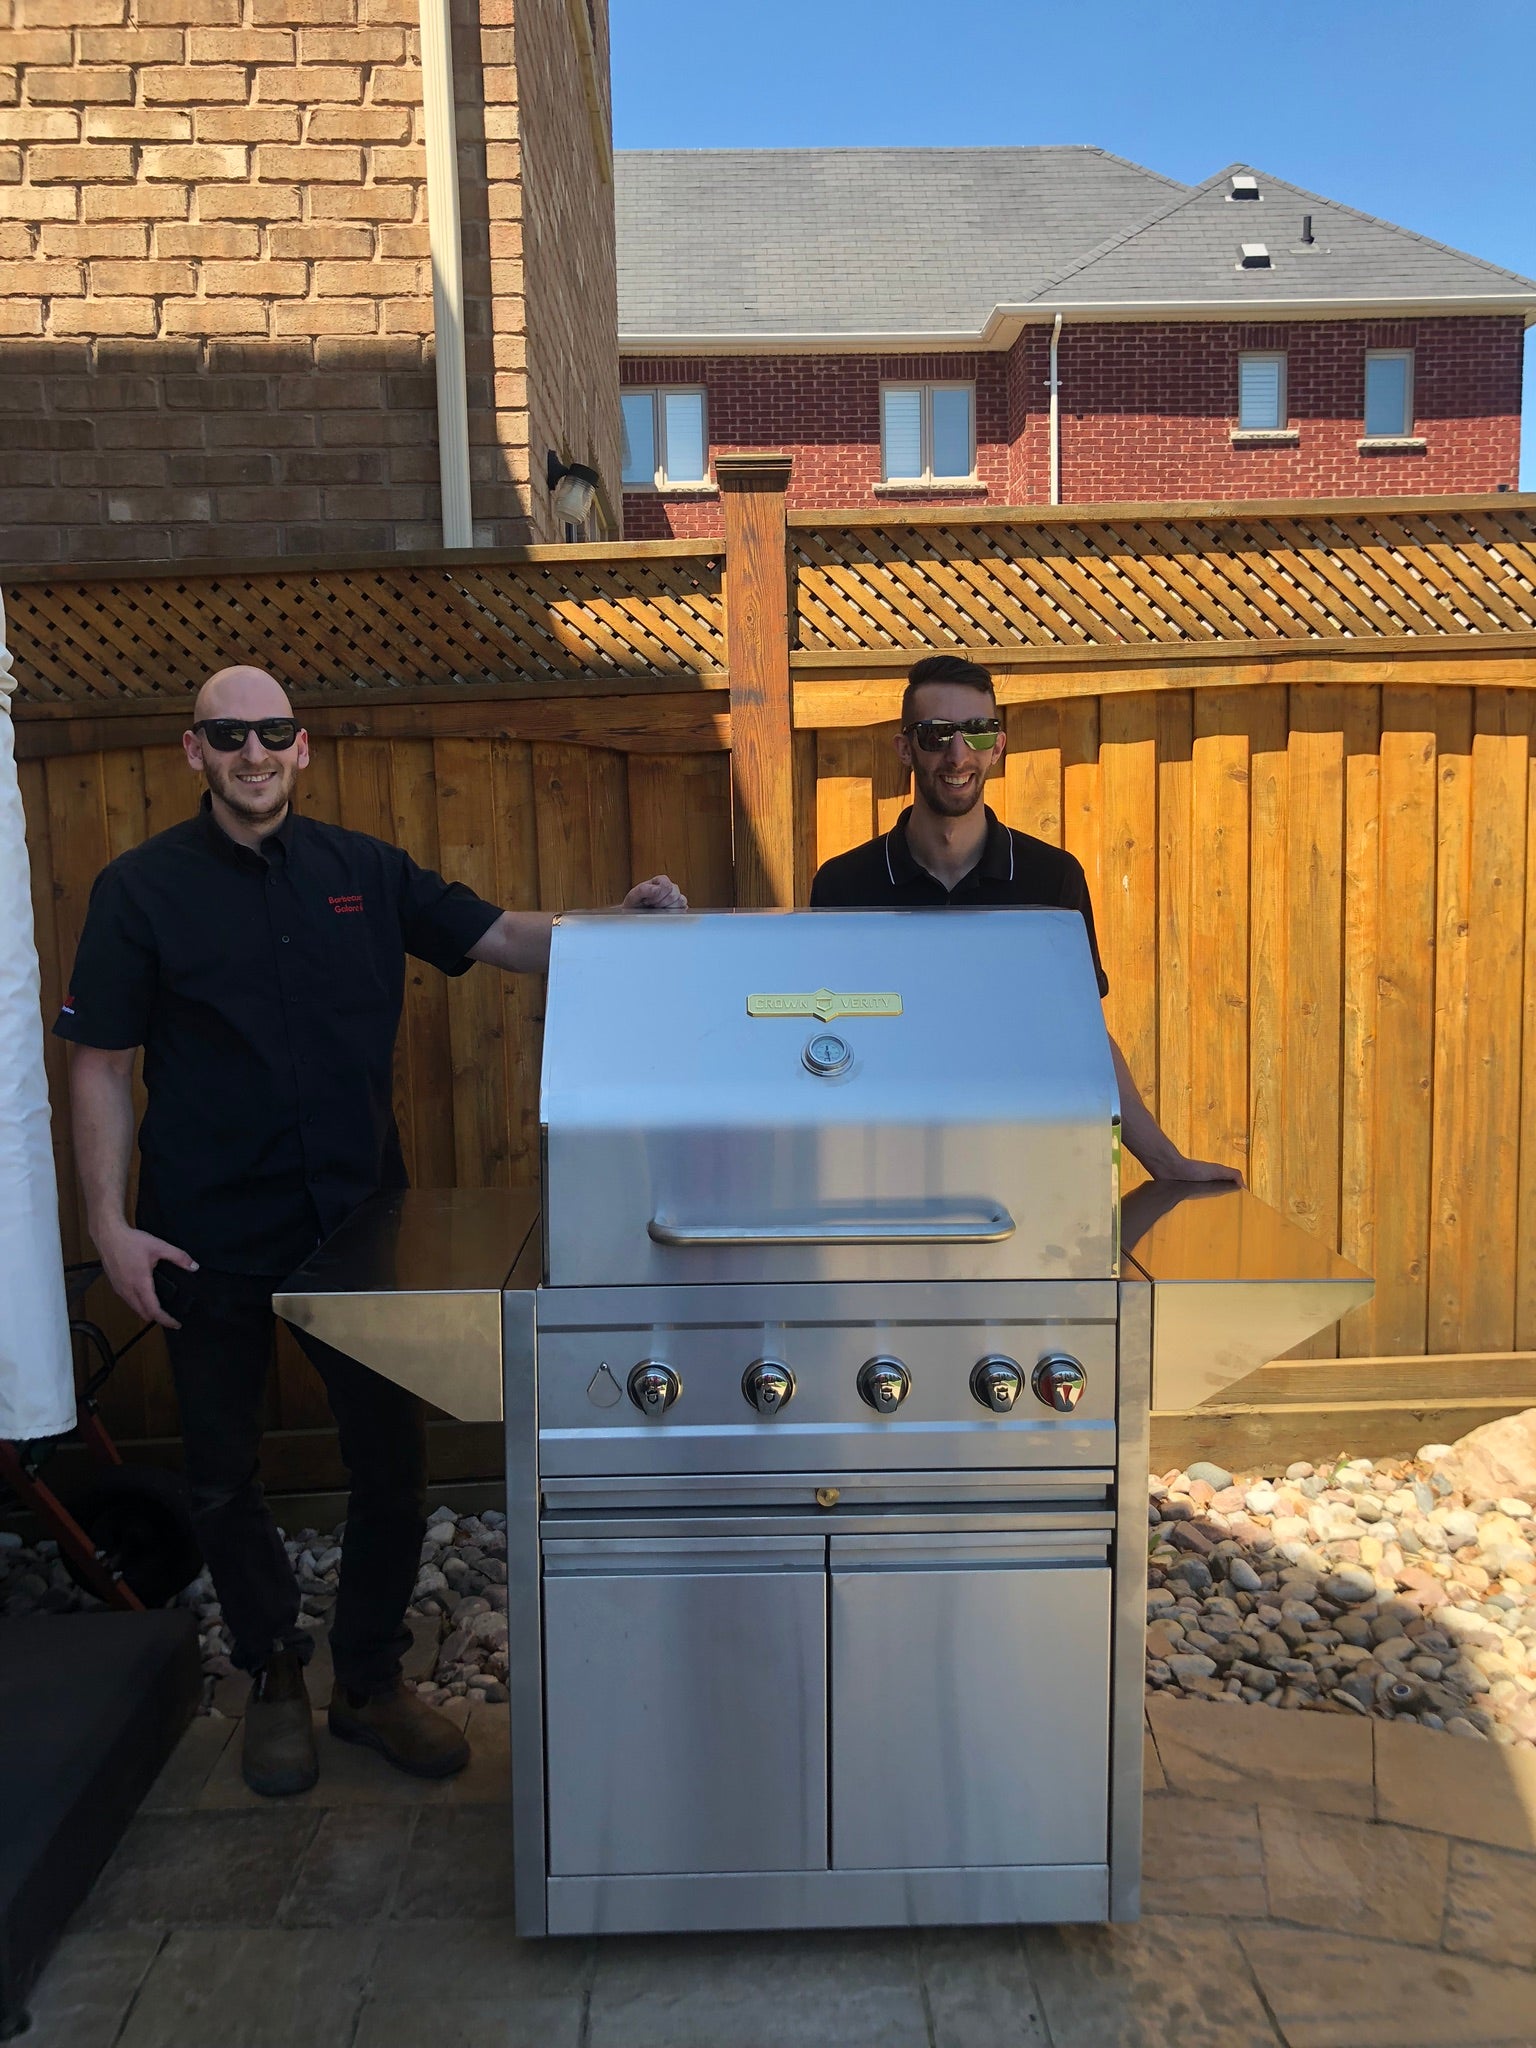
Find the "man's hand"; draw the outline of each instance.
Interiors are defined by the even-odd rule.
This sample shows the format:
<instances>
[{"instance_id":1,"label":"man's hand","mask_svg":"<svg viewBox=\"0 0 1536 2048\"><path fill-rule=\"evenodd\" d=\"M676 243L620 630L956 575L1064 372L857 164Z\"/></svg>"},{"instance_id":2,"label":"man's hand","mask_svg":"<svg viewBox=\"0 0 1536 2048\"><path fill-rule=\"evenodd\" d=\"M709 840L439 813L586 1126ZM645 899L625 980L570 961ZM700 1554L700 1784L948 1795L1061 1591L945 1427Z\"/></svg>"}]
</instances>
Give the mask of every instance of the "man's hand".
<instances>
[{"instance_id":1,"label":"man's hand","mask_svg":"<svg viewBox=\"0 0 1536 2048\"><path fill-rule=\"evenodd\" d=\"M1154 1179L1161 1181L1182 1181L1245 1186L1244 1175L1240 1169L1223 1163L1192 1159L1176 1153L1171 1159L1159 1160L1153 1174Z\"/></svg>"},{"instance_id":2,"label":"man's hand","mask_svg":"<svg viewBox=\"0 0 1536 2048\"><path fill-rule=\"evenodd\" d=\"M648 879L636 885L626 895L620 907L627 911L647 910L666 911L685 911L688 907L687 899L676 885L665 874Z\"/></svg>"},{"instance_id":3,"label":"man's hand","mask_svg":"<svg viewBox=\"0 0 1536 2048\"><path fill-rule=\"evenodd\" d=\"M179 1329L181 1324L164 1311L157 1297L153 1275L156 1263L165 1262L189 1271L198 1271L198 1263L186 1251L124 1223L117 1229L99 1236L97 1246L107 1280L118 1297L139 1316L169 1329Z\"/></svg>"}]
</instances>

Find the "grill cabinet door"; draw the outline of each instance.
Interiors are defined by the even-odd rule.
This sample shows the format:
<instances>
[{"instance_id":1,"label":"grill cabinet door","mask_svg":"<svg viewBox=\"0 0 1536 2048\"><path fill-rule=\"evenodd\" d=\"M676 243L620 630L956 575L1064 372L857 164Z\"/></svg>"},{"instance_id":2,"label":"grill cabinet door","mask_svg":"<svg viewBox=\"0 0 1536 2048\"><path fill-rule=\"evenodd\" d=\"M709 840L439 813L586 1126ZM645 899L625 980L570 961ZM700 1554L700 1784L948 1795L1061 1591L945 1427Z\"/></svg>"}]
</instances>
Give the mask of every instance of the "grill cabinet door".
<instances>
[{"instance_id":1,"label":"grill cabinet door","mask_svg":"<svg viewBox=\"0 0 1536 2048\"><path fill-rule=\"evenodd\" d=\"M1023 1536L934 1538L872 1537L832 1538L832 1865L845 1870L1101 1863L1106 1860L1110 1612L1110 1577L1102 1539L1080 1538L1076 1564L1070 1542L1043 1554Z\"/></svg>"},{"instance_id":2,"label":"grill cabinet door","mask_svg":"<svg viewBox=\"0 0 1536 2048\"><path fill-rule=\"evenodd\" d=\"M544 1609L550 1872L556 1876L804 1870L826 1868L826 1590L824 1541L807 1537L762 1541L740 1538L545 1542Z\"/></svg>"}]
</instances>

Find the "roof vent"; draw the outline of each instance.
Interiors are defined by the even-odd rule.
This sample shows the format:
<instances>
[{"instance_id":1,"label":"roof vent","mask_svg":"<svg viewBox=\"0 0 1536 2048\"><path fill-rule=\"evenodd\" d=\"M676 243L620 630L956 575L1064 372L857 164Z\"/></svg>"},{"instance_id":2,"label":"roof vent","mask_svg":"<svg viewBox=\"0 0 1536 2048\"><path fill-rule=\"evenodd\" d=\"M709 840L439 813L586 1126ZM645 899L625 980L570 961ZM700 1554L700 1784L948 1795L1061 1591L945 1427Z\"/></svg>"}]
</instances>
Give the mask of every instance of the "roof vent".
<instances>
[{"instance_id":1,"label":"roof vent","mask_svg":"<svg viewBox=\"0 0 1536 2048\"><path fill-rule=\"evenodd\" d=\"M1250 174L1234 174L1231 179L1229 199L1236 201L1258 200L1260 196L1257 178Z\"/></svg>"},{"instance_id":2,"label":"roof vent","mask_svg":"<svg viewBox=\"0 0 1536 2048\"><path fill-rule=\"evenodd\" d=\"M1239 267L1245 269L1267 269L1272 267L1272 260L1266 244L1261 242L1240 244L1241 256Z\"/></svg>"}]
</instances>

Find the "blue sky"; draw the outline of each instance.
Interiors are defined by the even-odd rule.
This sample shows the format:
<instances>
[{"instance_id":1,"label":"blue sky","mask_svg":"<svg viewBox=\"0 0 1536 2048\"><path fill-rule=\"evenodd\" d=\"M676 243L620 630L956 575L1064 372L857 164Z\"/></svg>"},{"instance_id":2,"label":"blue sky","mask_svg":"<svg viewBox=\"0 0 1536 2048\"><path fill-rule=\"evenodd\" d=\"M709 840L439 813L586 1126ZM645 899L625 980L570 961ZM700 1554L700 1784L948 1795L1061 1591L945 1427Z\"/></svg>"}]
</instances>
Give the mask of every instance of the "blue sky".
<instances>
[{"instance_id":1,"label":"blue sky","mask_svg":"<svg viewBox=\"0 0 1536 2048\"><path fill-rule=\"evenodd\" d=\"M921 0L612 0L615 136L619 148L1092 143L1191 183L1236 160L1536 277L1536 0L1269 0L1266 6L1208 0ZM1536 329L1527 336L1522 488L1536 491Z\"/></svg>"}]
</instances>

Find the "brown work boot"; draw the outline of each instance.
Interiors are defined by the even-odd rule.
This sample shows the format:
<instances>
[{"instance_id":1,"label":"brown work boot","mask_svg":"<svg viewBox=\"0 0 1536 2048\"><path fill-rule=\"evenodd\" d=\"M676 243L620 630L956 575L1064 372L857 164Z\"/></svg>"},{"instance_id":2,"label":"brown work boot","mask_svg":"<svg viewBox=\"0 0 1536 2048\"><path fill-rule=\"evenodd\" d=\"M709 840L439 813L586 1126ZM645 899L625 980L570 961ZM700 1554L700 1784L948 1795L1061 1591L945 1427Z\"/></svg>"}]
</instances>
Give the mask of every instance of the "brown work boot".
<instances>
[{"instance_id":1,"label":"brown work boot","mask_svg":"<svg viewBox=\"0 0 1536 2048\"><path fill-rule=\"evenodd\" d=\"M375 1748L390 1764L407 1773L424 1778L446 1778L464 1769L470 1758L470 1747L458 1727L444 1714L423 1701L397 1678L389 1689L374 1695L355 1694L337 1683L329 1706L328 1723L331 1734L340 1740Z\"/></svg>"},{"instance_id":2,"label":"brown work boot","mask_svg":"<svg viewBox=\"0 0 1536 2048\"><path fill-rule=\"evenodd\" d=\"M275 1797L308 1791L318 1779L318 1762L311 1712L302 1663L296 1650L275 1651L254 1678L244 1717L241 1766L244 1782L260 1795Z\"/></svg>"}]
</instances>

